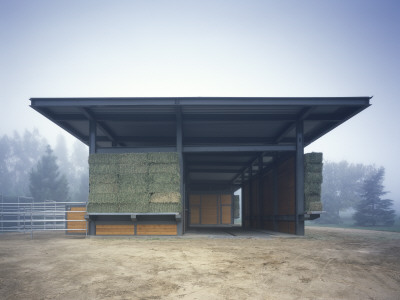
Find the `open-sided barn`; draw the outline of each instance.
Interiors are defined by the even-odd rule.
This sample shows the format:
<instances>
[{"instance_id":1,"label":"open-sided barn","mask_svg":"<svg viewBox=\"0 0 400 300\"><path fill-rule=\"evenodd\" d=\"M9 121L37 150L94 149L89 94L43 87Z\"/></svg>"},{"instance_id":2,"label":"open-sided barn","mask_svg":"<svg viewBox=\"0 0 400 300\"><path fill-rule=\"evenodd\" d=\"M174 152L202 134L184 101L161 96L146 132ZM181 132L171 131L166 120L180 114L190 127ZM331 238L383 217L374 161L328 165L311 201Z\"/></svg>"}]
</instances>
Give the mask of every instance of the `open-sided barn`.
<instances>
[{"instance_id":1,"label":"open-sided barn","mask_svg":"<svg viewBox=\"0 0 400 300\"><path fill-rule=\"evenodd\" d=\"M89 234L160 235L182 235L191 226L216 226L233 224L233 192L242 188L242 216L244 228L256 228L304 235L304 219L318 217L322 209L318 195L322 178L317 176L322 170L322 155L313 153L305 157L303 148L369 106L370 97L278 98L215 97L162 98L32 98L30 106L89 146L90 194L87 210L87 217L90 221Z\"/></svg>"}]
</instances>

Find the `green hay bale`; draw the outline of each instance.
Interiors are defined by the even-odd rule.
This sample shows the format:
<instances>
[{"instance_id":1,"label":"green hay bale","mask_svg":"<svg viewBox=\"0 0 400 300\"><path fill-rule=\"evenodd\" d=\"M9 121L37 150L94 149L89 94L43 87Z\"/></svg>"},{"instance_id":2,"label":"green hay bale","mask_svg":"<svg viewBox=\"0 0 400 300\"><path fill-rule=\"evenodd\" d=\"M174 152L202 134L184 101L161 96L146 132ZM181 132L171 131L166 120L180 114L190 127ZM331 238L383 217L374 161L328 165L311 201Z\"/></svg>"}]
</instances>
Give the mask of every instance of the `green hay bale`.
<instances>
[{"instance_id":1,"label":"green hay bale","mask_svg":"<svg viewBox=\"0 0 400 300\"><path fill-rule=\"evenodd\" d=\"M240 200L239 195L234 195L233 198L234 214L234 218L239 218L240 216L240 211L239 202Z\"/></svg>"},{"instance_id":2,"label":"green hay bale","mask_svg":"<svg viewBox=\"0 0 400 300\"><path fill-rule=\"evenodd\" d=\"M322 163L320 164L306 164L305 167L305 172L308 173L322 173L323 168L323 164Z\"/></svg>"},{"instance_id":3,"label":"green hay bale","mask_svg":"<svg viewBox=\"0 0 400 300\"><path fill-rule=\"evenodd\" d=\"M89 202L92 203L114 203L118 202L118 196L115 192L115 194L102 194L100 193L96 194L91 192L89 195Z\"/></svg>"},{"instance_id":4,"label":"green hay bale","mask_svg":"<svg viewBox=\"0 0 400 300\"><path fill-rule=\"evenodd\" d=\"M305 184L304 189L304 193L307 195L321 195L321 184L309 183L310 184Z\"/></svg>"},{"instance_id":5,"label":"green hay bale","mask_svg":"<svg viewBox=\"0 0 400 300\"><path fill-rule=\"evenodd\" d=\"M176 176L166 173L151 173L153 174L148 174L148 182L156 183L161 184L167 184L180 185L180 176L174 175Z\"/></svg>"},{"instance_id":6,"label":"green hay bale","mask_svg":"<svg viewBox=\"0 0 400 300\"><path fill-rule=\"evenodd\" d=\"M136 175L127 176L123 176L119 177L119 184L121 189L132 186L142 186L147 187L149 180L147 174L134 174Z\"/></svg>"},{"instance_id":7,"label":"green hay bale","mask_svg":"<svg viewBox=\"0 0 400 300\"><path fill-rule=\"evenodd\" d=\"M180 201L180 193L178 192L166 192L164 193L155 193L151 194L150 199L150 203L179 203Z\"/></svg>"},{"instance_id":8,"label":"green hay bale","mask_svg":"<svg viewBox=\"0 0 400 300\"><path fill-rule=\"evenodd\" d=\"M167 152L163 153L148 153L147 156L147 161L150 163L163 163L170 164L168 163L174 164L178 164L179 162L179 160L178 153L174 152Z\"/></svg>"},{"instance_id":9,"label":"green hay bale","mask_svg":"<svg viewBox=\"0 0 400 300\"><path fill-rule=\"evenodd\" d=\"M319 195L307 195L306 193L305 197L306 203L317 202L321 202L321 196Z\"/></svg>"},{"instance_id":10,"label":"green hay bale","mask_svg":"<svg viewBox=\"0 0 400 300\"><path fill-rule=\"evenodd\" d=\"M119 163L119 158L118 154L90 154L88 160L90 165L95 164L114 164Z\"/></svg>"},{"instance_id":11,"label":"green hay bale","mask_svg":"<svg viewBox=\"0 0 400 300\"><path fill-rule=\"evenodd\" d=\"M162 213L173 212L177 212L182 213L182 209L181 202L177 203L149 203L149 208L148 206L149 212Z\"/></svg>"},{"instance_id":12,"label":"green hay bale","mask_svg":"<svg viewBox=\"0 0 400 300\"><path fill-rule=\"evenodd\" d=\"M103 184L111 184L118 183L119 179L118 175L116 174L91 174L93 175L89 177L89 183L90 185Z\"/></svg>"},{"instance_id":13,"label":"green hay bale","mask_svg":"<svg viewBox=\"0 0 400 300\"><path fill-rule=\"evenodd\" d=\"M119 190L119 186L117 183L111 184L99 184L91 185L90 188L90 193L97 194L114 194L118 192Z\"/></svg>"},{"instance_id":14,"label":"green hay bale","mask_svg":"<svg viewBox=\"0 0 400 300\"><path fill-rule=\"evenodd\" d=\"M306 210L311 211L322 211L323 209L322 203L320 202L310 202L308 205L308 209Z\"/></svg>"},{"instance_id":15,"label":"green hay bale","mask_svg":"<svg viewBox=\"0 0 400 300\"><path fill-rule=\"evenodd\" d=\"M175 184L171 184L153 183L149 183L148 188L149 193L154 193L173 192L180 192L180 186Z\"/></svg>"},{"instance_id":16,"label":"green hay bale","mask_svg":"<svg viewBox=\"0 0 400 300\"><path fill-rule=\"evenodd\" d=\"M312 152L313 153L308 153L304 155L304 160L305 164L310 163L322 163L323 159L323 155L322 153Z\"/></svg>"},{"instance_id":17,"label":"green hay bale","mask_svg":"<svg viewBox=\"0 0 400 300\"><path fill-rule=\"evenodd\" d=\"M115 175L119 173L119 170L118 165L108 164L91 164L93 165L89 165L89 176L96 175L100 175L115 174Z\"/></svg>"},{"instance_id":18,"label":"green hay bale","mask_svg":"<svg viewBox=\"0 0 400 300\"><path fill-rule=\"evenodd\" d=\"M120 212L181 212L180 183L180 172L177 153L131 153L129 154L99 154L91 155L89 159L90 188L89 203L88 211L107 212L113 213Z\"/></svg>"},{"instance_id":19,"label":"green hay bale","mask_svg":"<svg viewBox=\"0 0 400 300\"><path fill-rule=\"evenodd\" d=\"M312 184L310 183L321 184L323 181L323 177L322 173L307 172L306 171L304 180L305 184Z\"/></svg>"},{"instance_id":20,"label":"green hay bale","mask_svg":"<svg viewBox=\"0 0 400 300\"><path fill-rule=\"evenodd\" d=\"M180 165L174 164L150 164L148 168L148 172L151 174L156 173L165 173L173 175L177 175L180 173L179 166Z\"/></svg>"},{"instance_id":21,"label":"green hay bale","mask_svg":"<svg viewBox=\"0 0 400 300\"><path fill-rule=\"evenodd\" d=\"M124 154L119 154L119 162L120 164L129 165L146 165L148 161L146 153L128 153Z\"/></svg>"},{"instance_id":22,"label":"green hay bale","mask_svg":"<svg viewBox=\"0 0 400 300\"><path fill-rule=\"evenodd\" d=\"M123 176L124 175L144 174L146 174L148 173L148 165L146 164L141 164L120 164L119 167L118 173Z\"/></svg>"}]
</instances>

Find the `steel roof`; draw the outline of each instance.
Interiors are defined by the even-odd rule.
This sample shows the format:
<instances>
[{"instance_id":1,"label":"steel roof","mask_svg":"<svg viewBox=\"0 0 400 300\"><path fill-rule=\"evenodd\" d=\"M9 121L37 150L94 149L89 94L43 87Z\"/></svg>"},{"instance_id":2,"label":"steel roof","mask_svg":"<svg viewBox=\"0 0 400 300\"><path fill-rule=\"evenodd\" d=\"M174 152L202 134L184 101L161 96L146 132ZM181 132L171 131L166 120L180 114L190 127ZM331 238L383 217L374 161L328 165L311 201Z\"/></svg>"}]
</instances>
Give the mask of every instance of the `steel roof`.
<instances>
[{"instance_id":1,"label":"steel roof","mask_svg":"<svg viewBox=\"0 0 400 300\"><path fill-rule=\"evenodd\" d=\"M95 120L97 127L97 145L99 149L116 148L154 148L164 151L169 147L175 147L177 134L176 125L178 112L182 116L183 150L190 180L203 184L210 182L233 183L245 166L253 161L262 153L267 157L273 157L281 148L274 149L273 145L290 149L295 143L296 122L302 119L304 123L304 145L306 146L369 106L371 97L215 97L129 97L124 98L31 98L31 107L36 110L89 146L89 120ZM267 144L269 151L264 151Z\"/></svg>"}]
</instances>

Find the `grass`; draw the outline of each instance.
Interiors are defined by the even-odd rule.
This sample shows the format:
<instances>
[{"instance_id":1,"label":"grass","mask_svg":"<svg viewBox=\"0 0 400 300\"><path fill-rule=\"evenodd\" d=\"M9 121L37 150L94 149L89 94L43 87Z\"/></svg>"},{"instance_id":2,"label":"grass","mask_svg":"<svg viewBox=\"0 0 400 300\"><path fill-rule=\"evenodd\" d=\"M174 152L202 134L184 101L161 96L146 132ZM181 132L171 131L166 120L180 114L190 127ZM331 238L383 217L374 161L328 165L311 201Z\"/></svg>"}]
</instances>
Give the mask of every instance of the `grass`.
<instances>
[{"instance_id":1,"label":"grass","mask_svg":"<svg viewBox=\"0 0 400 300\"><path fill-rule=\"evenodd\" d=\"M305 224L307 226L329 227L336 228L346 228L355 229L370 230L383 231L396 232L400 232L400 220L398 216L396 216L395 223L393 226L369 226L365 227L352 225L354 224L354 222L351 217L345 216L344 215L341 219L342 223L340 224L321 224L311 221L306 221Z\"/></svg>"}]
</instances>

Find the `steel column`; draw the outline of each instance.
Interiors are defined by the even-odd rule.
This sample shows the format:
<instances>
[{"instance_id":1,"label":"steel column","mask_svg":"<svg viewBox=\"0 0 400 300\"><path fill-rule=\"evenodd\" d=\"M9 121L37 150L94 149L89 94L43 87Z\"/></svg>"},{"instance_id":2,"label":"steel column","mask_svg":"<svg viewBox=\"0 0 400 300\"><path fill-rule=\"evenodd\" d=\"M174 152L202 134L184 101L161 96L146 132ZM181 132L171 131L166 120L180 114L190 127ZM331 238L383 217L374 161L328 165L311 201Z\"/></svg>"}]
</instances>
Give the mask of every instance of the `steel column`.
<instances>
[{"instance_id":1,"label":"steel column","mask_svg":"<svg viewBox=\"0 0 400 300\"><path fill-rule=\"evenodd\" d=\"M278 226L278 211L279 213L278 206L278 196L279 198L278 189L278 166L276 161L274 161L273 166L272 172L273 180L273 229L274 231L278 231L279 227Z\"/></svg>"},{"instance_id":2,"label":"steel column","mask_svg":"<svg viewBox=\"0 0 400 300\"><path fill-rule=\"evenodd\" d=\"M304 235L305 231L304 230L304 139L303 132L304 128L303 121L299 120L296 124L296 179L295 208L296 222L295 227L296 235Z\"/></svg>"},{"instance_id":3,"label":"steel column","mask_svg":"<svg viewBox=\"0 0 400 300\"><path fill-rule=\"evenodd\" d=\"M180 168L180 190L182 207L183 211L182 214L183 216L183 220L177 225L182 227L181 228L180 233L183 234L185 230L185 225L184 227L187 206L186 208L186 206L184 186L184 173L183 150L183 139L182 120L182 116L180 107L177 108L176 117L176 147L178 155L179 162Z\"/></svg>"},{"instance_id":4,"label":"steel column","mask_svg":"<svg viewBox=\"0 0 400 300\"><path fill-rule=\"evenodd\" d=\"M258 226L259 228L263 228L263 217L264 211L263 200L264 202L263 195L263 155L261 154L258 159L259 160L258 163L259 163L258 168L259 179L258 184Z\"/></svg>"},{"instance_id":5,"label":"steel column","mask_svg":"<svg viewBox=\"0 0 400 300\"><path fill-rule=\"evenodd\" d=\"M97 127L96 122L94 119L90 119L92 120L89 120L89 153L92 154L96 153L97 152L96 145L96 135Z\"/></svg>"}]
</instances>

